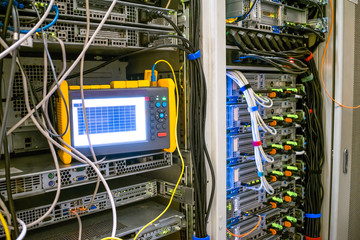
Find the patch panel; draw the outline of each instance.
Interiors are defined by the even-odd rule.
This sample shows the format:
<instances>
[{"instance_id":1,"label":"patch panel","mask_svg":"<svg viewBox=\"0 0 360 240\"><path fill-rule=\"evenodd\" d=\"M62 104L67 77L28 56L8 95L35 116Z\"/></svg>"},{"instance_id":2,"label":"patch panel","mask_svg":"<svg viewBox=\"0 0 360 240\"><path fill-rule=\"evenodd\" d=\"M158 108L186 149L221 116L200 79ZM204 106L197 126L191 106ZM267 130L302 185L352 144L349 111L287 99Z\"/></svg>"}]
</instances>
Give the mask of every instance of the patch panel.
<instances>
[{"instance_id":1,"label":"patch panel","mask_svg":"<svg viewBox=\"0 0 360 240\"><path fill-rule=\"evenodd\" d=\"M110 202L106 192L99 191L94 200L92 206L91 205L87 211L86 209L91 200L94 186L86 186L75 190L73 189L63 190L61 198L68 200L59 201L54 209L45 220L29 229L33 229L55 224L75 218L75 216L71 211L76 211L81 216L92 214L111 208ZM157 184L156 180L148 180L141 177L135 176L109 182L111 187L113 196L117 206L121 206L142 200L151 198L157 196ZM18 200L15 203L23 209L18 211L17 212L17 216L27 224L35 220L50 208L51 204L40 205L44 202L45 198L47 203L54 197L52 196L48 196L44 198L44 196L35 196L35 197ZM4 237L4 232L0 231L0 237ZM34 207L34 202L37 205Z\"/></svg>"},{"instance_id":2,"label":"patch panel","mask_svg":"<svg viewBox=\"0 0 360 240\"><path fill-rule=\"evenodd\" d=\"M11 182L13 195L14 199L26 197L47 192L55 191L57 184L57 177L55 168L49 159L51 159L51 154L41 154L37 156L37 163L35 167L32 163L33 159L31 156L15 158L12 159L12 167L17 170L12 176ZM138 156L108 159L104 162L98 165L101 172L106 179L113 179L136 174L164 168L172 166L172 153L161 152L160 153L146 154ZM61 178L62 188L67 188L84 185L96 182L97 176L94 170L87 164L74 163L69 165L62 165L60 170ZM0 194L5 198L7 197L5 180L4 175L0 175ZM86 181L78 180L79 177L86 177Z\"/></svg>"},{"instance_id":3,"label":"patch panel","mask_svg":"<svg viewBox=\"0 0 360 240\"><path fill-rule=\"evenodd\" d=\"M119 48L136 49L146 47L153 46L155 43L140 41L142 36L145 34L154 38L159 35L169 35L173 34L173 31L168 30L150 29L128 26L105 24L102 29L94 40L92 46ZM75 47L83 47L86 33L86 22L82 21L68 20L59 19L54 26L50 27L48 31L50 36L52 35L58 36L67 45ZM166 43L173 44L177 42L173 39L159 39L155 44L164 44ZM41 43L43 39L38 35L34 34L32 37L33 43ZM22 24L23 30L31 29L34 24ZM90 35L95 31L97 24L91 22ZM21 21L29 20L32 17L21 17ZM45 20L45 24L48 24L51 20ZM52 41L48 42L51 46Z\"/></svg>"},{"instance_id":4,"label":"patch panel","mask_svg":"<svg viewBox=\"0 0 360 240\"><path fill-rule=\"evenodd\" d=\"M171 29L171 25L166 20L151 13L151 11L160 12L162 13L176 23L177 21L177 13L172 10L154 6L146 5L124 1L118 1L110 15L107 22L110 23L128 25L153 28ZM86 15L85 0L60 0L55 4L58 6L60 14L60 19L64 19L86 21ZM90 17L92 21L101 21L105 15L107 9L108 9L112 1L105 0L103 1L89 0L90 12ZM33 14L33 10L24 10L22 11L28 14ZM43 1L47 3L50 1Z\"/></svg>"}]
</instances>

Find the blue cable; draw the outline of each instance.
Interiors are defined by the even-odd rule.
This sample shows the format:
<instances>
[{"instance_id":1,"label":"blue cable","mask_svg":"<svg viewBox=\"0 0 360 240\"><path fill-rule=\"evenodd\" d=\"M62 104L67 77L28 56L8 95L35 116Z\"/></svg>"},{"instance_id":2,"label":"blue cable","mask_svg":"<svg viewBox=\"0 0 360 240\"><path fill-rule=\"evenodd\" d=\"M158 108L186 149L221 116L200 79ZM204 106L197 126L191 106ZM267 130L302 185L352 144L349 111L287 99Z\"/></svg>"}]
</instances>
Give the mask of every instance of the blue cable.
<instances>
[{"instance_id":1,"label":"blue cable","mask_svg":"<svg viewBox=\"0 0 360 240\"><path fill-rule=\"evenodd\" d=\"M152 68L151 82L156 82L155 67L157 66L154 64Z\"/></svg>"},{"instance_id":2,"label":"blue cable","mask_svg":"<svg viewBox=\"0 0 360 240\"><path fill-rule=\"evenodd\" d=\"M59 17L59 10L57 6L55 5L54 5L51 10L52 11L56 11L56 14L52 22L45 26L41 29L42 28L38 28L35 32L36 33L41 32L43 28L44 31L48 29L54 25L57 21ZM29 30L20 30L20 33L25 34L29 32ZM10 27L8 27L8 30L13 31L14 31L14 28ZM0 22L0 27L4 26L2 25L4 24Z\"/></svg>"}]
</instances>

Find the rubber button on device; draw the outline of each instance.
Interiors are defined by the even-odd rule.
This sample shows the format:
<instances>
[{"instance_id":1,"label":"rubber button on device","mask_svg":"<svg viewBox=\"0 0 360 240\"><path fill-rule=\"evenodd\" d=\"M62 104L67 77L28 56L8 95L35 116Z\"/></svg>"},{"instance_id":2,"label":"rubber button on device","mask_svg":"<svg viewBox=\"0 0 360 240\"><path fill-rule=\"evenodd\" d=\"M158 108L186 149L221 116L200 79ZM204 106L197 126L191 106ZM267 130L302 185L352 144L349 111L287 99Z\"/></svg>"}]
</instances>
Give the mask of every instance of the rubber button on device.
<instances>
[{"instance_id":1,"label":"rubber button on device","mask_svg":"<svg viewBox=\"0 0 360 240\"><path fill-rule=\"evenodd\" d=\"M161 124L157 124L156 128L159 129L161 129L162 125Z\"/></svg>"},{"instance_id":2,"label":"rubber button on device","mask_svg":"<svg viewBox=\"0 0 360 240\"><path fill-rule=\"evenodd\" d=\"M162 105L164 108L167 107L167 102L163 102Z\"/></svg>"},{"instance_id":3,"label":"rubber button on device","mask_svg":"<svg viewBox=\"0 0 360 240\"><path fill-rule=\"evenodd\" d=\"M158 133L158 137L166 137L167 135L167 133L165 132L163 133Z\"/></svg>"},{"instance_id":4,"label":"rubber button on device","mask_svg":"<svg viewBox=\"0 0 360 240\"><path fill-rule=\"evenodd\" d=\"M159 116L160 118L164 118L165 116L165 114L164 113L160 113Z\"/></svg>"},{"instance_id":5,"label":"rubber button on device","mask_svg":"<svg viewBox=\"0 0 360 240\"><path fill-rule=\"evenodd\" d=\"M151 136L151 140L155 141L153 140L155 140L155 136L153 135Z\"/></svg>"},{"instance_id":6,"label":"rubber button on device","mask_svg":"<svg viewBox=\"0 0 360 240\"><path fill-rule=\"evenodd\" d=\"M167 124L163 124L162 126L164 130L165 129L167 128Z\"/></svg>"},{"instance_id":7,"label":"rubber button on device","mask_svg":"<svg viewBox=\"0 0 360 240\"><path fill-rule=\"evenodd\" d=\"M159 102L157 102L156 105L157 108L161 107L161 103Z\"/></svg>"}]
</instances>

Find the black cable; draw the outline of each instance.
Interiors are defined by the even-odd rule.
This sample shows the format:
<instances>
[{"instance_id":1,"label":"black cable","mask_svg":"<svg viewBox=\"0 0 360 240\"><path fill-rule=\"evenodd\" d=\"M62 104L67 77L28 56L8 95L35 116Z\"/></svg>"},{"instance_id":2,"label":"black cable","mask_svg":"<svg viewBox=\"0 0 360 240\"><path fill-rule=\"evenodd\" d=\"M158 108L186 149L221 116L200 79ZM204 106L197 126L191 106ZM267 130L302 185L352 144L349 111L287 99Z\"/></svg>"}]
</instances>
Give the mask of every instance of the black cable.
<instances>
[{"instance_id":1,"label":"black cable","mask_svg":"<svg viewBox=\"0 0 360 240\"><path fill-rule=\"evenodd\" d=\"M304 209L305 213L316 214L321 213L322 203L324 196L324 192L321 177L324 161L324 134L322 120L322 110L323 104L320 81L315 61L312 59L308 64L310 70L314 77L312 81L305 83L305 87L307 92L305 100L304 110L306 114L307 121L306 122L306 131L305 131L308 147L306 152L307 172L306 176L305 197ZM321 227L321 219L319 218L311 219L313 218L305 218L305 222L304 224L306 236L314 238L320 237Z\"/></svg>"},{"instance_id":2,"label":"black cable","mask_svg":"<svg viewBox=\"0 0 360 240\"><path fill-rule=\"evenodd\" d=\"M4 137L3 146L3 150L5 161L5 171L6 183L7 193L9 208L12 218L12 222L14 229L11 234L14 240L19 234L19 232L15 208L12 193L11 181L10 162L10 157L8 141L7 137ZM9 25L11 12L13 7L13 0L9 0L4 21L3 29L2 32L1 37L5 40L7 36L7 29ZM2 82L3 75L3 59L0 59L0 78ZM3 107L0 103L0 111L1 123L5 122L5 119L3 119ZM1 88L2 84L0 84L0 99L2 99L2 90ZM14 50L13 54L16 58L16 54L17 50ZM4 51L2 45L0 48L0 52ZM14 19L17 16L13 16Z\"/></svg>"},{"instance_id":3,"label":"black cable","mask_svg":"<svg viewBox=\"0 0 360 240\"><path fill-rule=\"evenodd\" d=\"M238 17L238 19L234 22L238 22L244 20L247 16L248 18L248 16L253 10L256 6L259 0L255 0L254 4L252 5L248 12L244 14L240 17ZM251 4L251 1L250 2Z\"/></svg>"}]
</instances>

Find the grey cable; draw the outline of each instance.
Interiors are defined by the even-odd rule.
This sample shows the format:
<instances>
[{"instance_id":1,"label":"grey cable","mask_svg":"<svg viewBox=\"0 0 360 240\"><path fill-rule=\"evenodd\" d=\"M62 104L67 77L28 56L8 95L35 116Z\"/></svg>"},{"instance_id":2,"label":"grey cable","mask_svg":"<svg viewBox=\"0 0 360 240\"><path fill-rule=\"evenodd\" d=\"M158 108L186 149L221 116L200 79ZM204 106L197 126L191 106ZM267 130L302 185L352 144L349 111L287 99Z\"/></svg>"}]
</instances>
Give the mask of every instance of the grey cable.
<instances>
[{"instance_id":1,"label":"grey cable","mask_svg":"<svg viewBox=\"0 0 360 240\"><path fill-rule=\"evenodd\" d=\"M83 89L84 81L84 69L85 53L81 59L80 66L80 89L82 105L83 116L85 125L86 134L90 150L95 163L97 163L98 162L93 146L92 147L89 131L88 122L85 103L84 88ZM85 45L87 44L90 32L90 13L89 0L85 0L86 10L86 34L84 42L84 46ZM90 202L86 208L87 211L92 205L95 199L100 185L100 180L98 176L94 192ZM99 168L98 164L95 165Z\"/></svg>"},{"instance_id":2,"label":"grey cable","mask_svg":"<svg viewBox=\"0 0 360 240\"><path fill-rule=\"evenodd\" d=\"M0 59L4 58L6 56L16 49L17 48L35 32L41 25L46 19L52 8L55 2L55 0L50 0L50 2L48 5L48 7L44 14L39 21L27 34L12 45L7 49L0 53Z\"/></svg>"},{"instance_id":3,"label":"grey cable","mask_svg":"<svg viewBox=\"0 0 360 240\"><path fill-rule=\"evenodd\" d=\"M8 89L7 93L5 106L3 120L1 125L0 140L0 146L4 145L3 144L3 140L5 136L6 130L10 109L11 95L13 91L14 80L16 67L16 54L17 56L16 49L12 56L10 74L8 84ZM12 8L15 33L19 30L18 27L15 8ZM14 39L14 42L16 42L16 39Z\"/></svg>"}]
</instances>

